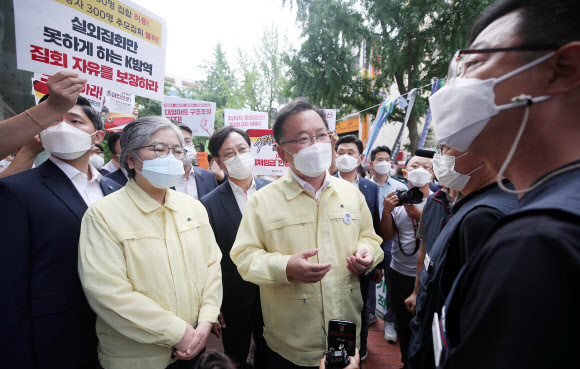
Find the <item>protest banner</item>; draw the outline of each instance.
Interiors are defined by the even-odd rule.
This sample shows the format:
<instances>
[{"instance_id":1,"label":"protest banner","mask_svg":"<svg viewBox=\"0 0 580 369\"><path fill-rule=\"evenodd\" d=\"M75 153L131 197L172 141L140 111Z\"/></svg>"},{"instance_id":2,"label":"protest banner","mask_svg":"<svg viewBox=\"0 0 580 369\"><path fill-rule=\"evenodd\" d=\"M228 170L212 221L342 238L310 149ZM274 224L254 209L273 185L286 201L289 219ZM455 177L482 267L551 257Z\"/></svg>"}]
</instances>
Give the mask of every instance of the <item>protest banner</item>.
<instances>
[{"instance_id":1,"label":"protest banner","mask_svg":"<svg viewBox=\"0 0 580 369\"><path fill-rule=\"evenodd\" d=\"M209 170L208 152L197 152L198 167Z\"/></svg>"},{"instance_id":2,"label":"protest banner","mask_svg":"<svg viewBox=\"0 0 580 369\"><path fill-rule=\"evenodd\" d=\"M231 109L224 109L224 125L227 125L242 129L242 130L257 129L268 129L268 114L263 112L248 111Z\"/></svg>"},{"instance_id":3,"label":"protest banner","mask_svg":"<svg viewBox=\"0 0 580 369\"><path fill-rule=\"evenodd\" d=\"M103 103L103 89L101 86L97 86L87 83L85 86L84 91L79 95L85 98L90 102L92 107L98 112L102 111ZM32 83L32 93L35 98L35 103L38 104L40 99L49 93L47 84L46 83L51 76L45 74L35 73L33 78L31 79Z\"/></svg>"},{"instance_id":4,"label":"protest banner","mask_svg":"<svg viewBox=\"0 0 580 369\"><path fill-rule=\"evenodd\" d=\"M257 130L252 129L247 131L247 133L251 141L251 151L255 161L255 165L252 173L255 175L283 176L287 172L289 165L283 163L276 150L276 143L271 129Z\"/></svg>"},{"instance_id":5,"label":"protest banner","mask_svg":"<svg viewBox=\"0 0 580 369\"><path fill-rule=\"evenodd\" d=\"M17 64L18 69L51 75L61 70L70 70L87 79L89 84L109 90L120 91L158 100L163 100L165 67L166 27L164 20L128 0L14 0L14 11Z\"/></svg>"},{"instance_id":6,"label":"protest banner","mask_svg":"<svg viewBox=\"0 0 580 369\"><path fill-rule=\"evenodd\" d=\"M336 109L324 109L328 126L329 131L334 132L336 129Z\"/></svg>"},{"instance_id":7,"label":"protest banner","mask_svg":"<svg viewBox=\"0 0 580 369\"><path fill-rule=\"evenodd\" d=\"M176 120L185 124L191 128L193 136L204 137L209 137L213 134L215 121L216 104L213 102L200 101L188 99L169 96L164 96L162 108L162 116L166 118Z\"/></svg>"},{"instance_id":8,"label":"protest banner","mask_svg":"<svg viewBox=\"0 0 580 369\"><path fill-rule=\"evenodd\" d=\"M101 113L101 118L105 125L105 129L108 131L120 131L129 123L135 120L134 111L136 109L135 96L125 92L120 92L108 90L104 97L103 106Z\"/></svg>"}]
</instances>

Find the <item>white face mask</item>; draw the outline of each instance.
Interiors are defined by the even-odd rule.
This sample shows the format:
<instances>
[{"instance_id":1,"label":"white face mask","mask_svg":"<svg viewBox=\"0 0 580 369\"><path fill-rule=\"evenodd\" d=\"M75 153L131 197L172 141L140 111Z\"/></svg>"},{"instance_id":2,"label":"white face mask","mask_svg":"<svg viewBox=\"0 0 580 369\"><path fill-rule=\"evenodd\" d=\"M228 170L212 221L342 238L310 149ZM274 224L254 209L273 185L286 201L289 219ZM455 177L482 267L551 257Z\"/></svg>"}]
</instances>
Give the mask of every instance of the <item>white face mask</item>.
<instances>
[{"instance_id":1,"label":"white face mask","mask_svg":"<svg viewBox=\"0 0 580 369\"><path fill-rule=\"evenodd\" d=\"M395 176L397 171L395 171L397 170L391 167L389 171L389 175L390 177L394 177Z\"/></svg>"},{"instance_id":2,"label":"white face mask","mask_svg":"<svg viewBox=\"0 0 580 369\"><path fill-rule=\"evenodd\" d=\"M431 178L431 174L426 170L423 168L418 168L408 172L408 179L411 184L416 187L422 187L430 182Z\"/></svg>"},{"instance_id":3,"label":"white face mask","mask_svg":"<svg viewBox=\"0 0 580 369\"><path fill-rule=\"evenodd\" d=\"M92 154L89 158L89 163L94 166L97 170L99 170L103 167L104 163L104 158L101 156L96 154Z\"/></svg>"},{"instance_id":4,"label":"white face mask","mask_svg":"<svg viewBox=\"0 0 580 369\"><path fill-rule=\"evenodd\" d=\"M330 167L332 158L332 149L330 143L322 143L318 142L302 149L297 153L293 155L295 168L305 175L314 178L321 175Z\"/></svg>"},{"instance_id":5,"label":"white face mask","mask_svg":"<svg viewBox=\"0 0 580 369\"><path fill-rule=\"evenodd\" d=\"M484 129L491 118L503 110L524 106L528 104L529 100L520 101L514 98L512 103L496 106L494 89L495 85L544 61L550 58L555 53L550 53L508 73L501 77L484 80L472 78L455 78L450 84L446 85L429 98L430 107L437 140L437 142L460 151L467 151L475 139ZM530 99L534 102L546 100L552 96L541 96Z\"/></svg>"},{"instance_id":6,"label":"white face mask","mask_svg":"<svg viewBox=\"0 0 580 369\"><path fill-rule=\"evenodd\" d=\"M77 159L91 149L92 145L92 135L72 126L65 122L61 122L40 132L40 137L44 148L49 151L53 155L60 159L69 160Z\"/></svg>"},{"instance_id":7,"label":"white face mask","mask_svg":"<svg viewBox=\"0 0 580 369\"><path fill-rule=\"evenodd\" d=\"M459 173L454 170L456 160L468 154L467 152L457 157L446 155L436 153L433 158L433 170L438 181L442 186L459 191L463 190L465 186L469 181L472 174L484 166L485 166L485 163L467 174L463 174Z\"/></svg>"},{"instance_id":8,"label":"white face mask","mask_svg":"<svg viewBox=\"0 0 580 369\"><path fill-rule=\"evenodd\" d=\"M185 157L184 156L183 163L184 165L188 165L192 163L195 158L196 160L197 154L194 145L187 145L183 148L187 150Z\"/></svg>"},{"instance_id":9,"label":"white face mask","mask_svg":"<svg viewBox=\"0 0 580 369\"><path fill-rule=\"evenodd\" d=\"M385 161L381 161L383 162L375 163L374 168L376 172L382 175L391 173L390 172L391 168L390 162Z\"/></svg>"},{"instance_id":10,"label":"white face mask","mask_svg":"<svg viewBox=\"0 0 580 369\"><path fill-rule=\"evenodd\" d=\"M255 160L250 152L246 152L248 153L239 154L231 158L224 161L224 163L228 171L228 175L233 178L241 180L246 179L252 175L252 168L253 170Z\"/></svg>"},{"instance_id":11,"label":"white face mask","mask_svg":"<svg viewBox=\"0 0 580 369\"><path fill-rule=\"evenodd\" d=\"M153 186L160 189L163 189L175 186L179 180L185 173L182 160L170 154L164 157L158 157L154 159L146 160L142 161L143 165L142 171L140 172L147 181ZM141 161L137 156L134 157Z\"/></svg>"},{"instance_id":12,"label":"white face mask","mask_svg":"<svg viewBox=\"0 0 580 369\"><path fill-rule=\"evenodd\" d=\"M358 160L352 156L346 154L339 156L336 160L336 165L339 171L343 173L347 173L351 172L356 169L356 168L358 164Z\"/></svg>"}]
</instances>

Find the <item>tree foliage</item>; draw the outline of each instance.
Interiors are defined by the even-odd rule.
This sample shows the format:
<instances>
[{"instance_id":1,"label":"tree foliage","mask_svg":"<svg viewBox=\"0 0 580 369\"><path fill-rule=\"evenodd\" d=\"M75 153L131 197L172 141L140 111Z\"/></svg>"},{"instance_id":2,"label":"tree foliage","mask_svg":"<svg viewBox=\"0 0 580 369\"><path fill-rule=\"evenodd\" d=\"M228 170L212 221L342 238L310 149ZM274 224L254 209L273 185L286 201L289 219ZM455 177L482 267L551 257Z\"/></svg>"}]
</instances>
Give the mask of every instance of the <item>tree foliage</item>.
<instances>
[{"instance_id":1,"label":"tree foliage","mask_svg":"<svg viewBox=\"0 0 580 369\"><path fill-rule=\"evenodd\" d=\"M347 112L372 106L379 100L378 91L389 91L394 84L400 94L405 94L412 89L429 84L434 77L444 78L449 61L455 50L466 46L469 27L478 15L492 0L351 0L347 1L331 0L288 0L291 6L296 6L298 22L306 40L290 60L292 94L309 96L314 102L325 105L343 106ZM373 54L372 65L381 73L370 81L360 76L357 61L363 39L367 41L367 55ZM417 148L419 140L417 128L417 118L424 116L427 108L426 99L418 98L408 124L411 152ZM429 89L419 92L421 96L428 97ZM393 115L391 120L403 118L401 113Z\"/></svg>"}]
</instances>

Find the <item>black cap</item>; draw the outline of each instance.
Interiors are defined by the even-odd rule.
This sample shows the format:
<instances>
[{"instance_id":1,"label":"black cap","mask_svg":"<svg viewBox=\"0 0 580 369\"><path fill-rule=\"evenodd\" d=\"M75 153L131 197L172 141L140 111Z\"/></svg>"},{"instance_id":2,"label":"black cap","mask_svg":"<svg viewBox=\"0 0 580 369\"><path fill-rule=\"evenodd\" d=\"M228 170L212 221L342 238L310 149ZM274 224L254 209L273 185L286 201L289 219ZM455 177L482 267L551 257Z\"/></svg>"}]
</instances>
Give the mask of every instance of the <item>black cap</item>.
<instances>
[{"instance_id":1,"label":"black cap","mask_svg":"<svg viewBox=\"0 0 580 369\"><path fill-rule=\"evenodd\" d=\"M435 151L431 150L417 149L415 152L415 156L418 156L432 159L434 157Z\"/></svg>"}]
</instances>

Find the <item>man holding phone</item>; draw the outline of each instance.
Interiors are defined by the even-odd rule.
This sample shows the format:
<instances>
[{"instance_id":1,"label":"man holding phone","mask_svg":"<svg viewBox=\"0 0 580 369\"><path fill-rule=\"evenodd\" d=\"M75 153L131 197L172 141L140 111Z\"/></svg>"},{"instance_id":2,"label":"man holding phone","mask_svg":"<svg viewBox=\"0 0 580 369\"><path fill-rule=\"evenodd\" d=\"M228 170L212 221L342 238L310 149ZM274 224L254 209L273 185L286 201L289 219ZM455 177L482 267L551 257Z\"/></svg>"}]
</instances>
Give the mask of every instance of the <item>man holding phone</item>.
<instances>
[{"instance_id":1,"label":"man holding phone","mask_svg":"<svg viewBox=\"0 0 580 369\"><path fill-rule=\"evenodd\" d=\"M273 127L273 134L278 144L277 151L281 159L291 167L286 175L259 191L248 200L235 242L230 255L243 279L259 285L264 324L264 336L268 346L266 356L267 367L281 369L318 368L321 354L327 348L326 327L331 319L349 320L356 324L357 347L363 304L358 276L371 270L384 258L380 245L383 240L374 232L372 217L362 193L349 183L329 175L327 170L331 164L332 150L324 110L313 106L307 99L297 99L280 110Z\"/></svg>"}]
</instances>

